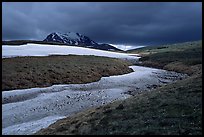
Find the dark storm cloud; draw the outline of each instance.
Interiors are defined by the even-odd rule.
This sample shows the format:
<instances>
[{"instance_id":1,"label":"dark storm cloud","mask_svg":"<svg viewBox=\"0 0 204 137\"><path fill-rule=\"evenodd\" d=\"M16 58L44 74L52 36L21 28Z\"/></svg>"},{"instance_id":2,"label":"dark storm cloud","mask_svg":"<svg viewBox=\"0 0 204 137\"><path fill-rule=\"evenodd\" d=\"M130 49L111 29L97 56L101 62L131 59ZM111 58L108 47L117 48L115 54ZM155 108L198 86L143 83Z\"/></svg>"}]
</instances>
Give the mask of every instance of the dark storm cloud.
<instances>
[{"instance_id":1,"label":"dark storm cloud","mask_svg":"<svg viewBox=\"0 0 204 137\"><path fill-rule=\"evenodd\" d=\"M11 3L7 2L2 4L3 10L2 20L3 34L3 40L16 39L34 39L43 40L50 32L60 32L65 33L70 31L74 32L78 32L85 35L98 42L104 42L116 44L145 45L171 43L202 39L202 3L189 3L156 2L152 3L148 2L129 2L125 3L121 2L114 3L96 2L73 2L61 3L63 2L55 3Z\"/></svg>"}]
</instances>

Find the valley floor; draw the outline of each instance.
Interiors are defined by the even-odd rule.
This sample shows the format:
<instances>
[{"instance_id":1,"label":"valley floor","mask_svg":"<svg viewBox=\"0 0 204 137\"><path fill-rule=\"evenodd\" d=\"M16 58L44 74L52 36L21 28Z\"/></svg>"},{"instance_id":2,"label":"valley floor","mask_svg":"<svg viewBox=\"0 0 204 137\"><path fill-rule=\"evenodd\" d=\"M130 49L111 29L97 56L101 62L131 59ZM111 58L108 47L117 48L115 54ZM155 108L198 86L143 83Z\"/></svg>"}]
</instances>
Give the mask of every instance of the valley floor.
<instances>
[{"instance_id":1,"label":"valley floor","mask_svg":"<svg viewBox=\"0 0 204 137\"><path fill-rule=\"evenodd\" d=\"M79 135L143 135L202 135L202 75L196 75L188 78L156 89L150 92L143 92L132 97L122 101L118 101L95 109L91 109L77 114L71 117L66 118L58 121L47 128L40 131L35 134L44 135L68 135L72 134Z\"/></svg>"},{"instance_id":2,"label":"valley floor","mask_svg":"<svg viewBox=\"0 0 204 137\"><path fill-rule=\"evenodd\" d=\"M130 53L136 54L140 54L142 57L139 65L160 68L162 69L157 69L138 66L127 68L130 64L126 62L115 60L110 61L114 64L107 64L99 58L94 56L87 57L91 59L96 59L92 66L97 68L90 71L90 67L79 68L81 62L86 66L88 62L79 60L74 62L79 64L73 67L70 71L77 72L73 74L80 78L81 72L85 73L84 77L91 75L89 78L93 78L92 72L101 76L120 75L102 78L97 82L82 84L57 85L46 88L39 88L9 91L2 91L2 127L3 134L46 134L51 135L55 134L64 135L75 134L73 135L84 134L91 134L95 135L114 134L127 135L125 134L144 135L202 135L202 41L197 42L193 42L177 44L170 46L167 45L159 47L145 47L144 49L134 50ZM8 79L10 73L13 75L21 74L22 78L18 81L24 80L26 75L24 71L30 75L32 71L36 74L39 74L32 70L37 70L40 68L37 63L29 65L25 63L25 69L21 72L16 72L15 70L19 71L16 61L16 68L10 68L12 65L7 64L2 67L6 73L2 79L7 81L8 87L4 86L4 90L11 90L13 85L12 81L8 82L11 77ZM44 60L40 65L45 64L46 71L40 70L39 71L46 72L51 68L50 74L54 74L53 79L58 79L56 76L60 73L66 76L66 74L61 72L70 72L69 70L58 68L58 65L54 66L49 66L49 62ZM53 84L60 84L52 81L52 77L46 77L46 74L42 74ZM181 74L176 72L186 73L188 76ZM70 64L64 61L59 66L63 64ZM55 59L55 63L60 62ZM28 68L33 68L30 72ZM100 66L98 69L96 63ZM116 71L120 73L111 73ZM2 58L2 62L6 60ZM18 89L18 86L13 89Z\"/></svg>"},{"instance_id":3,"label":"valley floor","mask_svg":"<svg viewBox=\"0 0 204 137\"><path fill-rule=\"evenodd\" d=\"M91 109L77 114L74 116L63 119L58 121L47 128L35 133L38 134L54 134L65 135L74 134L108 135L112 134L115 135L202 135L202 40L193 42L180 43L172 45L163 45L155 47L147 47L135 50L131 50L129 53L138 54L142 56L139 65L164 69L179 72L185 73L190 76L186 79L182 80L154 89L150 92L143 92L125 100L112 103L95 109Z\"/></svg>"},{"instance_id":4,"label":"valley floor","mask_svg":"<svg viewBox=\"0 0 204 137\"><path fill-rule=\"evenodd\" d=\"M128 74L107 77L103 77L100 81L92 83L86 84L55 85L51 87L45 88L37 88L21 90L5 91L2 94L2 118L3 134L30 134L34 133L39 130L46 127L57 120L65 117L70 116L76 113L87 109L103 105L118 100L125 99L140 92L144 92L162 85L168 83L188 77L180 73L170 72L164 70L135 66L129 67L136 71Z\"/></svg>"}]
</instances>

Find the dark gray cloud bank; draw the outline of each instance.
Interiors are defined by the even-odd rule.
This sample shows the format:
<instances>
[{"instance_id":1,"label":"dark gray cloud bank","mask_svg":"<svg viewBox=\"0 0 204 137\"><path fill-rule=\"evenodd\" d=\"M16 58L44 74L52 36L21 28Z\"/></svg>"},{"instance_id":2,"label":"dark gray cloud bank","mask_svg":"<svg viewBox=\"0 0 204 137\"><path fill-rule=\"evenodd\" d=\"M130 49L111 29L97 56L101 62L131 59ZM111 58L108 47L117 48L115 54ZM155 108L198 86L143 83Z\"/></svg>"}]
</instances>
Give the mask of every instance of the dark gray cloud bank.
<instances>
[{"instance_id":1,"label":"dark gray cloud bank","mask_svg":"<svg viewBox=\"0 0 204 137\"><path fill-rule=\"evenodd\" d=\"M2 25L3 33L2 40L9 40L24 39L43 40L49 33L56 32L64 33L69 32L78 32L89 37L95 41L101 43L123 44L128 45L150 45L172 43L189 41L202 39L202 2L188 2L184 3L172 2L156 2L152 3L148 2L117 2L113 3L107 2L61 2L57 3L51 2L46 2L40 3L34 2L20 2L16 3L12 2L4 2L2 5Z\"/></svg>"}]
</instances>

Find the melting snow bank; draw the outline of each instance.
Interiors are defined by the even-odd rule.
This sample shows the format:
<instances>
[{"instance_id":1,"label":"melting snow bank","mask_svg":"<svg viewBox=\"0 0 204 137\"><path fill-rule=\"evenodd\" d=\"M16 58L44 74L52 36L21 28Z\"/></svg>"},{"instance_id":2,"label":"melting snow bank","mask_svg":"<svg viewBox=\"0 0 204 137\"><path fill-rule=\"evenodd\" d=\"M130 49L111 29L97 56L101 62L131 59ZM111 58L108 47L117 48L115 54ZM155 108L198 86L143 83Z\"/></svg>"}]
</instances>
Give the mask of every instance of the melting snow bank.
<instances>
[{"instance_id":1,"label":"melting snow bank","mask_svg":"<svg viewBox=\"0 0 204 137\"><path fill-rule=\"evenodd\" d=\"M42 44L27 44L25 45L14 46L8 45L2 45L2 58L10 58L20 56L40 56L59 55L67 55L71 54L80 55L88 55L103 56L107 57L118 58L131 59L138 60L140 57L137 56L137 54L133 55L134 56L124 53L120 53L108 51L94 49L81 47L71 46L54 45Z\"/></svg>"},{"instance_id":2,"label":"melting snow bank","mask_svg":"<svg viewBox=\"0 0 204 137\"><path fill-rule=\"evenodd\" d=\"M131 66L134 72L127 74L107 77L103 77L100 81L86 84L54 85L50 87L46 88L36 88L19 90L5 91L2 94L2 134L32 134L36 132L42 128L46 128L57 120L74 114L80 111L90 108L106 104L111 102L117 100L125 99L138 92L146 91L157 86L187 77L186 75L174 72L138 66Z\"/></svg>"},{"instance_id":3,"label":"melting snow bank","mask_svg":"<svg viewBox=\"0 0 204 137\"><path fill-rule=\"evenodd\" d=\"M3 130L3 134L6 135L16 135L14 134L18 133L18 135L24 135L33 134L37 131L43 128L46 128L50 123L54 123L55 122L59 119L67 118L64 116L65 117L57 116L49 116L44 118L43 118L39 120L27 122L24 123L11 126L8 127Z\"/></svg>"}]
</instances>

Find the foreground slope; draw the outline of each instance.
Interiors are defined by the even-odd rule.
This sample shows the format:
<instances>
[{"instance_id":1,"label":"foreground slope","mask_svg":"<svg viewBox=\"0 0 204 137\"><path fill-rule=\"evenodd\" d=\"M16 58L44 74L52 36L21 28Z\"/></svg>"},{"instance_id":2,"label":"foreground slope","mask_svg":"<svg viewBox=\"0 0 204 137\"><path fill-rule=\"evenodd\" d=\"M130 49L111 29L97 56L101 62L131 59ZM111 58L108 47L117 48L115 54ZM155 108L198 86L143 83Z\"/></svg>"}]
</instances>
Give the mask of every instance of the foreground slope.
<instances>
[{"instance_id":1,"label":"foreground slope","mask_svg":"<svg viewBox=\"0 0 204 137\"><path fill-rule=\"evenodd\" d=\"M73 134L113 134L134 134L141 135L146 134L166 135L171 134L175 135L186 134L184 135L191 134L198 135L202 134L202 76L197 76L176 83L168 85L151 92L144 92L124 101L119 101L99 108L93 109L80 113L72 117L69 117L58 121L47 128L40 131L36 134L62 135Z\"/></svg>"}]
</instances>

